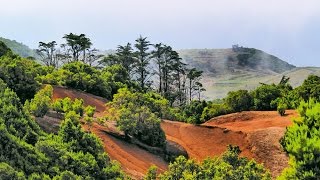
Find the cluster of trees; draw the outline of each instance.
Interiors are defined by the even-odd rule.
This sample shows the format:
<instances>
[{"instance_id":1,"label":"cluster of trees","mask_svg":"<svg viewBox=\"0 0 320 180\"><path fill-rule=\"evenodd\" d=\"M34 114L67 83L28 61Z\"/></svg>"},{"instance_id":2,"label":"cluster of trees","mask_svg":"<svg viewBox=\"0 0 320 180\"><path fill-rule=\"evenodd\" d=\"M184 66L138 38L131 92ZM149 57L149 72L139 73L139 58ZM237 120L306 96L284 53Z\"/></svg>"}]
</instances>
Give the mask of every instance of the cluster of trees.
<instances>
[{"instance_id":1,"label":"cluster of trees","mask_svg":"<svg viewBox=\"0 0 320 180\"><path fill-rule=\"evenodd\" d=\"M47 134L42 131L36 123L30 116L28 112L34 112L27 108L31 107L23 107L16 93L9 89L4 82L0 80L0 163L0 179L93 179L114 179L118 178L122 179L126 178L124 174L117 163L110 161L109 157L105 154L101 143L96 136L90 133L84 132L81 128L79 117L74 111L70 111L65 115L65 119L61 125L58 135ZM51 96L46 92L50 92L50 87L38 93L44 96ZM35 103L32 99L30 104Z\"/></svg>"},{"instance_id":2,"label":"cluster of trees","mask_svg":"<svg viewBox=\"0 0 320 180\"><path fill-rule=\"evenodd\" d=\"M270 173L261 165L257 163L253 160L249 160L243 157L239 157L240 151L239 147L235 146L228 146L227 150L221 157L213 158L206 158L203 162L199 163L193 160L184 158L183 156L178 157L174 162L170 163L168 170L163 173L159 175L156 174L156 167L151 167L148 172L145 178L147 180L154 180L158 179L162 180L175 179L255 179L270 180L272 179Z\"/></svg>"},{"instance_id":3,"label":"cluster of trees","mask_svg":"<svg viewBox=\"0 0 320 180\"><path fill-rule=\"evenodd\" d=\"M92 43L90 39L84 34L77 35L77 34L70 33L63 36L66 42L58 47L57 41L45 42L39 42L37 52L44 64L48 66L58 67L62 64L78 61L81 61L90 65L93 65L98 59L102 57L102 56L98 54L98 50L92 47Z\"/></svg>"}]
</instances>

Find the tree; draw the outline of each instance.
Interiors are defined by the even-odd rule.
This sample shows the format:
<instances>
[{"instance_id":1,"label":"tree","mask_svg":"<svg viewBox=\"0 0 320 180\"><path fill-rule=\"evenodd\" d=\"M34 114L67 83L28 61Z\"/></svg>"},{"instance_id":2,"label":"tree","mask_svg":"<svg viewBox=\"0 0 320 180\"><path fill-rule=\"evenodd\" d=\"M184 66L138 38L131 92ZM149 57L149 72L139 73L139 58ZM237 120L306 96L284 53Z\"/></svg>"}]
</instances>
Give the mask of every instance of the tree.
<instances>
[{"instance_id":1,"label":"tree","mask_svg":"<svg viewBox=\"0 0 320 180\"><path fill-rule=\"evenodd\" d=\"M146 37L144 37L140 36L136 41L136 44L133 46L135 46L137 50L135 53L136 62L135 65L136 70L135 71L137 75L137 80L139 83L142 90L144 90L149 86L148 83L148 79L147 79L150 72L148 69L148 67L151 57L150 58L150 53L148 52L150 44Z\"/></svg>"},{"instance_id":2,"label":"tree","mask_svg":"<svg viewBox=\"0 0 320 180\"><path fill-rule=\"evenodd\" d=\"M252 108L253 104L253 98L249 93L247 90L240 90L236 91L230 91L225 99L226 104L233 110L231 111L238 112L248 110L249 110Z\"/></svg>"},{"instance_id":3,"label":"tree","mask_svg":"<svg viewBox=\"0 0 320 180\"><path fill-rule=\"evenodd\" d=\"M257 110L275 110L276 108L276 104L272 104L271 102L275 100L280 97L281 97L281 91L277 86L273 84L271 85L263 84L252 92L253 99L254 103L254 108Z\"/></svg>"},{"instance_id":4,"label":"tree","mask_svg":"<svg viewBox=\"0 0 320 180\"><path fill-rule=\"evenodd\" d=\"M125 88L121 89L120 88L118 93L114 95L113 101L107 104L108 108L107 119L116 121L116 125L120 130L124 132L127 137L131 136L136 138L149 145L154 146L163 147L165 144L165 135L163 131L160 126L160 119L152 112L150 108L145 105L149 104L147 102L141 93L134 93Z\"/></svg>"},{"instance_id":5,"label":"tree","mask_svg":"<svg viewBox=\"0 0 320 180\"><path fill-rule=\"evenodd\" d=\"M58 62L56 56L56 45L57 45L56 41L52 41L47 43L43 42L39 42L38 48L37 50L38 56L39 54L42 58L42 61L48 66L58 67Z\"/></svg>"},{"instance_id":6,"label":"tree","mask_svg":"<svg viewBox=\"0 0 320 180\"><path fill-rule=\"evenodd\" d=\"M65 34L63 38L66 39L66 45L70 47L71 54L74 61L79 61L81 52L82 52L83 55L82 60L84 63L86 60L86 50L90 48L92 44L90 39L85 36L87 35L83 34L77 35L78 34L68 33L70 34Z\"/></svg>"},{"instance_id":7,"label":"tree","mask_svg":"<svg viewBox=\"0 0 320 180\"><path fill-rule=\"evenodd\" d=\"M36 75L37 77L39 64L31 60L25 59L19 58L21 57L2 56L0 59L0 79L2 79L7 84L9 88L16 92L22 102L24 102L28 99L32 99L40 87L40 84L35 80Z\"/></svg>"},{"instance_id":8,"label":"tree","mask_svg":"<svg viewBox=\"0 0 320 180\"><path fill-rule=\"evenodd\" d=\"M197 68L193 68L189 70L187 74L187 78L189 79L189 102L193 101L192 100L193 95L194 91L198 90L198 91L202 89L199 87L203 85L199 82L201 78L203 72L196 69Z\"/></svg>"}]
</instances>

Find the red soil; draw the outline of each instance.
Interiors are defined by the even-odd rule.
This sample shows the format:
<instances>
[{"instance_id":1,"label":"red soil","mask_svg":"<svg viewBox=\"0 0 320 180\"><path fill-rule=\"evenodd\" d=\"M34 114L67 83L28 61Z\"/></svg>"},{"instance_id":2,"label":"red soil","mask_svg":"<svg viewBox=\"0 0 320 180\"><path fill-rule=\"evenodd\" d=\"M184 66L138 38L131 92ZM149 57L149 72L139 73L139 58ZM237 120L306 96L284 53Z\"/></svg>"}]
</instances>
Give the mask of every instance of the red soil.
<instances>
[{"instance_id":1,"label":"red soil","mask_svg":"<svg viewBox=\"0 0 320 180\"><path fill-rule=\"evenodd\" d=\"M121 165L124 171L135 179L139 179L145 175L148 169L152 165L156 165L158 168L158 172L162 172L167 169L168 163L164 161L161 157L151 153L138 147L138 146L112 136L105 132L109 130L106 127L96 124L95 123L91 129L91 132L98 136L102 140L105 150L108 154L112 160L117 160Z\"/></svg>"},{"instance_id":2,"label":"red soil","mask_svg":"<svg viewBox=\"0 0 320 180\"><path fill-rule=\"evenodd\" d=\"M264 164L271 172L274 178L288 165L288 158L281 148L278 140L283 136L286 127L291 124L290 118L297 116L296 111L287 111L287 116L281 117L276 112L266 111L241 112L218 117L211 120L201 125L197 126L179 122L167 121L163 121L161 125L166 134L167 139L177 142L186 149L190 157L198 160L202 160L207 157L220 155L225 151L228 144L238 145L242 151L241 155L246 157L253 158L259 162ZM135 178L140 178L147 170L151 164L157 165L162 171L166 169L167 163L159 157L144 150L135 145L123 141L105 133L106 127L95 124L91 131L96 134L103 142L105 150L110 156L112 160L116 160L120 162L124 170ZM98 112L97 117L104 114L106 100L102 98L85 93L60 87L54 87L54 99L66 97L75 98L83 98L86 105L96 106Z\"/></svg>"}]
</instances>

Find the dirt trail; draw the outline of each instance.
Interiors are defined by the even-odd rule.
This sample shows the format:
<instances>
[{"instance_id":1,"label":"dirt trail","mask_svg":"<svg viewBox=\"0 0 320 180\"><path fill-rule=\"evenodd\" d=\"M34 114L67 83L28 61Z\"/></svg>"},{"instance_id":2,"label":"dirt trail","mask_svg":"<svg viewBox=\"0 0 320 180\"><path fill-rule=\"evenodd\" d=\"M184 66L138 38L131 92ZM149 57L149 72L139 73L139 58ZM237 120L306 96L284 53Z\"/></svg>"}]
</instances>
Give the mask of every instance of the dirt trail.
<instances>
[{"instance_id":1,"label":"dirt trail","mask_svg":"<svg viewBox=\"0 0 320 180\"><path fill-rule=\"evenodd\" d=\"M285 117L280 117L276 111L255 111L236 113L223 116L217 117L199 126L178 122L164 120L161 124L161 126L165 132L167 139L178 143L186 149L190 157L198 160L202 160L209 156L215 156L220 155L225 151L228 144L238 145L242 151L241 155L246 157L253 158L259 162L264 164L271 172L274 178L288 165L288 158L281 148L278 140L283 136L286 127L291 125L291 118L298 116L295 111L290 110ZM150 165L154 164L158 166L161 171L165 170L168 164L164 160L157 156L142 149L135 145L123 141L105 133L106 127L95 124L91 131L96 134L103 142L105 150L110 156L112 160L116 160L120 162L124 170L135 178L139 178L146 172ZM54 87L54 99L68 97L73 98L83 98L86 105L97 106L97 114L94 116L102 116L104 112L106 100L102 98L78 91L68 89L61 87Z\"/></svg>"}]
</instances>

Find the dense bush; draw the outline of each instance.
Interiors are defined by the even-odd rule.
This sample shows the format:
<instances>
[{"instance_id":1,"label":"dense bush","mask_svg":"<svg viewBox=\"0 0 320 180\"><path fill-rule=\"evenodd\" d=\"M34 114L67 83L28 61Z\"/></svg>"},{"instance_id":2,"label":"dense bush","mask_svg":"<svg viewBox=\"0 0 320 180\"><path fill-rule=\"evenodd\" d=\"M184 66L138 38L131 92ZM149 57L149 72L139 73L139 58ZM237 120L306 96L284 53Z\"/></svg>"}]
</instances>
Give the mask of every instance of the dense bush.
<instances>
[{"instance_id":1,"label":"dense bush","mask_svg":"<svg viewBox=\"0 0 320 180\"><path fill-rule=\"evenodd\" d=\"M130 91L126 88L123 89L120 89L118 93L114 95L113 101L107 104L108 108L108 114L107 118L111 120L115 120L117 123L117 127L124 132L127 136L131 136L135 137L145 143L152 146L158 146L163 147L165 143L165 136L160 126L160 119L154 114L149 106L142 105L145 103L142 93L135 93Z\"/></svg>"},{"instance_id":2,"label":"dense bush","mask_svg":"<svg viewBox=\"0 0 320 180\"><path fill-rule=\"evenodd\" d=\"M222 104L211 103L206 107L205 107L203 111L201 116L202 122L204 122L211 119L211 118L216 117L218 116L227 114L232 112L230 108L226 104L222 103Z\"/></svg>"},{"instance_id":3,"label":"dense bush","mask_svg":"<svg viewBox=\"0 0 320 180\"><path fill-rule=\"evenodd\" d=\"M254 160L249 160L243 157L239 157L240 151L239 147L228 146L228 150L219 158L209 158L205 160L201 163L197 163L197 162L193 160L189 160L182 156L178 157L174 162L170 164L168 170L162 174L159 175L159 179L163 180L172 179L271 179L270 173L261 165L256 163Z\"/></svg>"},{"instance_id":4,"label":"dense bush","mask_svg":"<svg viewBox=\"0 0 320 180\"><path fill-rule=\"evenodd\" d=\"M68 97L61 99L56 99L52 104L52 106L53 110L59 113L67 113L71 111L73 111L81 116L83 116L84 112L84 100L75 98L77 99L72 100Z\"/></svg>"},{"instance_id":5,"label":"dense bush","mask_svg":"<svg viewBox=\"0 0 320 180\"><path fill-rule=\"evenodd\" d=\"M201 118L202 113L203 111L207 106L207 102L205 101L191 101L190 104L186 105L185 106L181 108L182 113L182 117L184 120L186 122L194 124L199 124L203 122Z\"/></svg>"},{"instance_id":6,"label":"dense bush","mask_svg":"<svg viewBox=\"0 0 320 180\"><path fill-rule=\"evenodd\" d=\"M290 167L285 170L280 178L281 179L319 179L320 175L320 123L320 103L315 102L312 98L309 102L302 101L298 109L300 117L294 120L294 124L288 128L281 142L281 143L285 150L289 154L290 160Z\"/></svg>"},{"instance_id":7,"label":"dense bush","mask_svg":"<svg viewBox=\"0 0 320 180\"><path fill-rule=\"evenodd\" d=\"M50 107L53 90L52 86L48 85L45 86L45 87L35 94L35 96L31 101L28 108L29 110L34 116L39 117L43 117L48 111ZM27 101L26 105L28 103Z\"/></svg>"},{"instance_id":8,"label":"dense bush","mask_svg":"<svg viewBox=\"0 0 320 180\"><path fill-rule=\"evenodd\" d=\"M40 84L34 79L37 75L40 65L31 60L21 58L19 57L3 56L1 57L0 58L0 79L2 79L8 86L10 88L16 93L22 102L24 102L28 99L32 99L40 87Z\"/></svg>"},{"instance_id":9,"label":"dense bush","mask_svg":"<svg viewBox=\"0 0 320 180\"><path fill-rule=\"evenodd\" d=\"M233 111L235 112L239 112L249 110L252 108L253 104L253 98L247 90L239 90L237 91L233 91L229 92L225 100L226 105Z\"/></svg>"},{"instance_id":10,"label":"dense bush","mask_svg":"<svg viewBox=\"0 0 320 180\"><path fill-rule=\"evenodd\" d=\"M276 109L276 105L271 105L271 103L272 101L277 99L277 98L281 97L281 92L279 88L275 85L269 85L263 84L265 85L262 85L257 88L252 92L254 105L255 110L274 110Z\"/></svg>"},{"instance_id":11,"label":"dense bush","mask_svg":"<svg viewBox=\"0 0 320 180\"><path fill-rule=\"evenodd\" d=\"M306 80L305 79L303 83L298 89L297 87L297 91L299 95L304 101L308 101L310 98L314 98L316 101L320 101L320 77L315 75L310 75Z\"/></svg>"}]
</instances>

